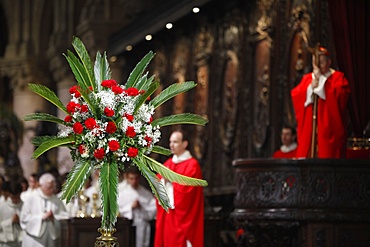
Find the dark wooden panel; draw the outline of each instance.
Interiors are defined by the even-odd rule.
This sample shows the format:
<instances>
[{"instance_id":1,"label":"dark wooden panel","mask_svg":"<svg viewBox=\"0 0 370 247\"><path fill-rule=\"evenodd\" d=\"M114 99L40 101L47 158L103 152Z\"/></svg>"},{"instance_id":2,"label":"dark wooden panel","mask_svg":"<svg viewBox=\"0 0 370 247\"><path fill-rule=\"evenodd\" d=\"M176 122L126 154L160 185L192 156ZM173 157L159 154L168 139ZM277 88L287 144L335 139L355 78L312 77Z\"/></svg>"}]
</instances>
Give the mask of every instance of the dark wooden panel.
<instances>
[{"instance_id":1,"label":"dark wooden panel","mask_svg":"<svg viewBox=\"0 0 370 247\"><path fill-rule=\"evenodd\" d=\"M71 218L73 219L63 220L62 223L62 231L61 246L65 247L88 246L94 246L97 236L98 238L101 234L97 231L101 224L101 218ZM117 231L112 235L116 237L121 247L126 247L135 246L135 229L132 225L132 221L121 218L118 218L115 226Z\"/></svg>"}]
</instances>

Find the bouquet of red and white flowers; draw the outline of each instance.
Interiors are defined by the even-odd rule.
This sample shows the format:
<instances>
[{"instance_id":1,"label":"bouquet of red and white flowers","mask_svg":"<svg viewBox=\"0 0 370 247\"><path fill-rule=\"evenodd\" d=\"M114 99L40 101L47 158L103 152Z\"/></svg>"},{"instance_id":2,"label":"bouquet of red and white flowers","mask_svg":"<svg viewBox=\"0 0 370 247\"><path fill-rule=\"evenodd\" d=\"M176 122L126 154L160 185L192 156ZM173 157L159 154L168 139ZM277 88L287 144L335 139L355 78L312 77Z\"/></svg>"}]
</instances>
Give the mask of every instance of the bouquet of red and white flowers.
<instances>
[{"instance_id":1,"label":"bouquet of red and white flowers","mask_svg":"<svg viewBox=\"0 0 370 247\"><path fill-rule=\"evenodd\" d=\"M122 86L112 79L106 54L97 53L95 64L93 64L84 45L80 39L75 37L72 44L78 56L69 51L65 56L77 81L77 85L70 88L71 99L65 107L55 93L45 86L36 84L29 84L30 89L52 103L66 114L66 118L62 119L46 113L40 113L30 114L25 117L25 121L47 121L56 123L60 126L57 136L42 136L34 138L33 142L37 147L32 158L37 158L48 150L56 147L65 146L70 148L72 158L75 163L63 187L62 198L69 202L80 190L89 176L92 169L99 169L100 173L99 181L102 210L102 230L112 230L116 221L118 209L117 203L119 168L124 169L125 161L137 166L148 181L154 194L162 206L166 209L170 208L169 200L163 185L157 178L156 173L159 173L168 180L186 185L199 186L207 186L207 181L186 177L173 172L149 156L151 152L167 155L171 154L168 149L155 145L159 141L161 136L160 127L176 124L192 124L205 125L207 120L195 114L188 113L172 115L153 120L153 115L156 108L168 100L181 93L188 91L197 85L193 82L186 82L173 84L165 89L152 99L149 98L159 88L159 82L155 81L154 76L148 77L148 73L144 73L147 66L154 56L154 52L149 52L137 65L131 73L126 83Z\"/></svg>"}]
</instances>

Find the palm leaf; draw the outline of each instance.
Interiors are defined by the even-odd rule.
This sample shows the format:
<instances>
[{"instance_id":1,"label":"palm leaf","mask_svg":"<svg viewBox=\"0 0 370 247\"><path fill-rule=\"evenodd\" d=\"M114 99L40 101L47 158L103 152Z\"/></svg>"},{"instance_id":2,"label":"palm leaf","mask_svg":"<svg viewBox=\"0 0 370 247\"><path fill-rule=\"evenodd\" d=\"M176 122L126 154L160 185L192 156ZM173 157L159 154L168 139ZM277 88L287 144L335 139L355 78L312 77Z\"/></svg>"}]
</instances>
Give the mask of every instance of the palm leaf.
<instances>
[{"instance_id":1,"label":"palm leaf","mask_svg":"<svg viewBox=\"0 0 370 247\"><path fill-rule=\"evenodd\" d=\"M36 146L40 146L43 142L49 141L53 139L53 140L59 138L56 136L34 136L32 139L32 144Z\"/></svg>"},{"instance_id":2,"label":"palm leaf","mask_svg":"<svg viewBox=\"0 0 370 247\"><path fill-rule=\"evenodd\" d=\"M69 136L67 137L57 138L46 141L41 144L34 152L32 156L33 159L36 159L41 155L47 151L53 148L67 144L69 144L75 141L74 136Z\"/></svg>"},{"instance_id":3,"label":"palm leaf","mask_svg":"<svg viewBox=\"0 0 370 247\"><path fill-rule=\"evenodd\" d=\"M106 52L105 51L103 57L100 52L97 52L94 68L94 72L97 85L97 89L100 93L101 89L101 82L105 80L107 80L111 78L111 73L107 59L106 54Z\"/></svg>"},{"instance_id":4,"label":"palm leaf","mask_svg":"<svg viewBox=\"0 0 370 247\"><path fill-rule=\"evenodd\" d=\"M68 114L66 107L63 104L53 91L52 91L47 87L43 85L29 83L28 85L30 90L39 95L53 104L61 110L67 114Z\"/></svg>"},{"instance_id":5,"label":"palm leaf","mask_svg":"<svg viewBox=\"0 0 370 247\"><path fill-rule=\"evenodd\" d=\"M142 106L150 95L151 95L157 90L159 86L159 82L155 82L150 85L150 86L145 92L143 95L141 95L136 103L136 107L135 108L134 113L136 113L138 109Z\"/></svg>"},{"instance_id":6,"label":"palm leaf","mask_svg":"<svg viewBox=\"0 0 370 247\"><path fill-rule=\"evenodd\" d=\"M117 218L118 208L118 204L117 200L118 194L118 166L116 162L107 163L107 162L102 165L100 170L100 174L99 178L102 204L102 225L104 229L111 229L113 228Z\"/></svg>"},{"instance_id":7,"label":"palm leaf","mask_svg":"<svg viewBox=\"0 0 370 247\"><path fill-rule=\"evenodd\" d=\"M24 121L42 121L51 122L63 125L65 125L65 124L64 120L60 119L57 117L56 116L45 113L35 113L33 114L29 114L23 117Z\"/></svg>"},{"instance_id":8,"label":"palm leaf","mask_svg":"<svg viewBox=\"0 0 370 247\"><path fill-rule=\"evenodd\" d=\"M142 173L144 177L145 177L149 184L153 193L158 200L159 203L166 211L171 207L169 198L164 185L156 175L150 170L146 164L148 161L144 159L133 159L133 161L137 166Z\"/></svg>"},{"instance_id":9,"label":"palm leaf","mask_svg":"<svg viewBox=\"0 0 370 247\"><path fill-rule=\"evenodd\" d=\"M84 69L83 70L85 74L86 82L87 87L92 86L95 90L96 86L96 81L95 81L93 65L85 46L81 40L77 37L74 37L72 44L74 48L82 63Z\"/></svg>"},{"instance_id":10,"label":"palm leaf","mask_svg":"<svg viewBox=\"0 0 370 247\"><path fill-rule=\"evenodd\" d=\"M131 73L130 74L128 79L126 83L126 88L135 87L139 80L149 63L153 58L155 54L151 51L149 51L141 60L135 67Z\"/></svg>"},{"instance_id":11,"label":"palm leaf","mask_svg":"<svg viewBox=\"0 0 370 247\"><path fill-rule=\"evenodd\" d=\"M156 108L165 102L179 94L187 91L195 87L196 87L197 84L196 83L192 81L188 81L188 82L175 83L169 86L159 93L151 102L155 109Z\"/></svg>"},{"instance_id":12,"label":"palm leaf","mask_svg":"<svg viewBox=\"0 0 370 247\"><path fill-rule=\"evenodd\" d=\"M89 87L89 83L88 81L89 79L84 70L83 64L79 61L79 60L72 52L68 50L67 53L67 55L63 54L67 60L72 71L78 84L81 88L85 90Z\"/></svg>"},{"instance_id":13,"label":"palm leaf","mask_svg":"<svg viewBox=\"0 0 370 247\"><path fill-rule=\"evenodd\" d=\"M147 72L139 81L135 87L139 90L147 90L150 86L154 80L154 79L156 77L152 76L149 78L147 78L148 74Z\"/></svg>"},{"instance_id":14,"label":"palm leaf","mask_svg":"<svg viewBox=\"0 0 370 247\"><path fill-rule=\"evenodd\" d=\"M157 146L155 145L152 150L152 152L160 154L167 156L171 155L171 150L168 149L160 146Z\"/></svg>"},{"instance_id":15,"label":"palm leaf","mask_svg":"<svg viewBox=\"0 0 370 247\"><path fill-rule=\"evenodd\" d=\"M77 194L82 188L90 174L91 168L90 161L88 160L83 160L79 159L73 167L68 175L67 179L65 183L62 188L62 197L60 197L64 200L65 199L67 203L71 200L73 196Z\"/></svg>"},{"instance_id":16,"label":"palm leaf","mask_svg":"<svg viewBox=\"0 0 370 247\"><path fill-rule=\"evenodd\" d=\"M155 120L151 123L153 127L154 126L159 126L159 127L171 125L182 124L193 124L200 125L204 126L208 121L208 120L196 114L188 113L183 113L181 114L176 114L168 116L163 117Z\"/></svg>"},{"instance_id":17,"label":"palm leaf","mask_svg":"<svg viewBox=\"0 0 370 247\"><path fill-rule=\"evenodd\" d=\"M147 163L150 169L162 175L163 177L172 182L175 182L182 185L195 186L208 186L208 184L206 180L201 179L193 178L176 173L157 161L145 155L142 156L146 159L147 159Z\"/></svg>"}]
</instances>

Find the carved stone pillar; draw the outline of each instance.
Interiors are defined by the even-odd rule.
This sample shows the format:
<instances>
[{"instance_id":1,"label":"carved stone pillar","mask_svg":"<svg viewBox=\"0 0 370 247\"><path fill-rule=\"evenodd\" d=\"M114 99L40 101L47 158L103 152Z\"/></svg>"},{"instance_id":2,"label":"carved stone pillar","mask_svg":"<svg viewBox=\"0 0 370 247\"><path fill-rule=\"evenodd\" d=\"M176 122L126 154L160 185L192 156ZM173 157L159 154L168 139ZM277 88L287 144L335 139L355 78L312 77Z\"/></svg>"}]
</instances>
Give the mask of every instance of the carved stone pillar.
<instances>
[{"instance_id":1,"label":"carved stone pillar","mask_svg":"<svg viewBox=\"0 0 370 247\"><path fill-rule=\"evenodd\" d=\"M47 101L42 98L28 89L28 83L33 82L37 83L41 81L42 76L32 64L27 62L25 63L21 63L14 66L10 66L2 72L9 76L11 85L14 93L13 100L13 111L21 120L25 115L37 112L35 111L47 112ZM18 155L23 171L24 176L27 177L32 173L37 171L37 161L30 158L34 151L34 146L32 143L32 139L35 135L35 131L37 122L33 121L28 122L24 122L23 142L18 151Z\"/></svg>"}]
</instances>

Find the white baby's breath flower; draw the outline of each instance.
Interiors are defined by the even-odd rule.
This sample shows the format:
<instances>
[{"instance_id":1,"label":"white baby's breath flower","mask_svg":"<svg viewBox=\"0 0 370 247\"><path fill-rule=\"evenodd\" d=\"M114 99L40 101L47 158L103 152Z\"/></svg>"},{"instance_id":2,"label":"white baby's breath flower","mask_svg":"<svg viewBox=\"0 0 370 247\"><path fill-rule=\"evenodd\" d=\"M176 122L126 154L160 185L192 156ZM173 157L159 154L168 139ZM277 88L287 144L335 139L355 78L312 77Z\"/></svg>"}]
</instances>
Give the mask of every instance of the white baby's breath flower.
<instances>
[{"instance_id":1,"label":"white baby's breath flower","mask_svg":"<svg viewBox=\"0 0 370 247\"><path fill-rule=\"evenodd\" d=\"M72 133L73 133L73 128L68 126L60 125L62 126L58 126L59 131L58 132L57 136L60 137L66 137Z\"/></svg>"}]
</instances>

